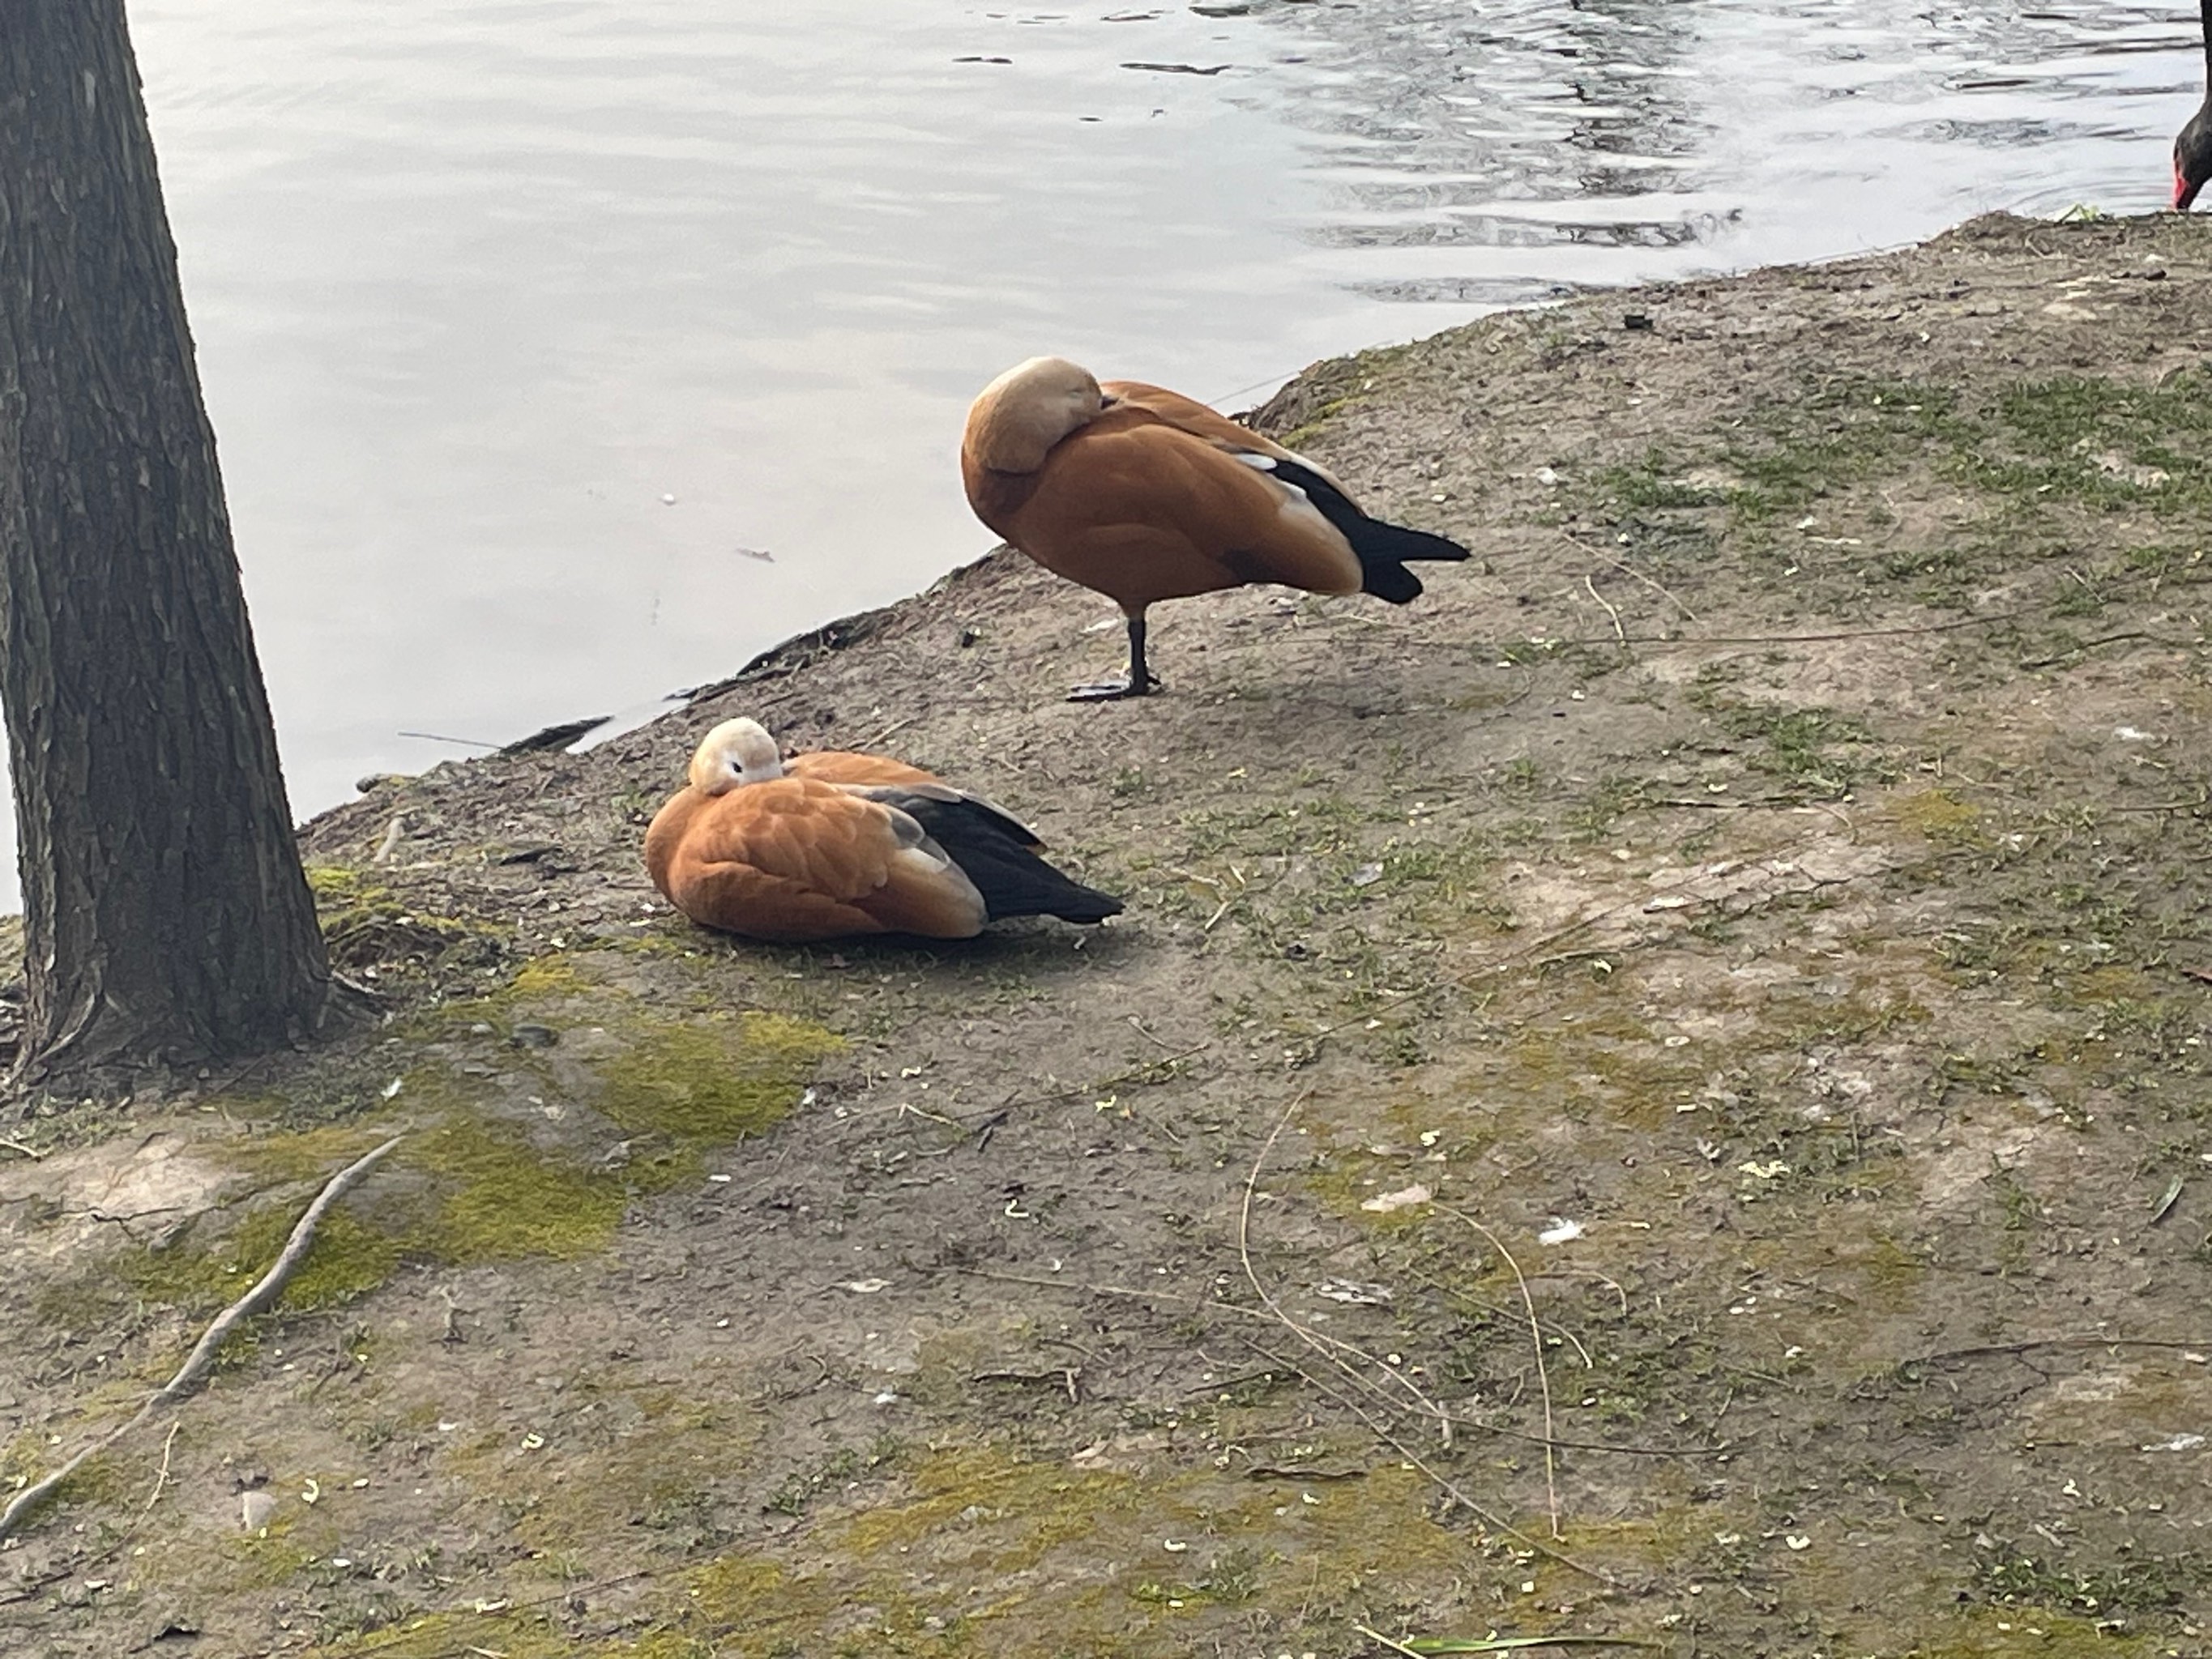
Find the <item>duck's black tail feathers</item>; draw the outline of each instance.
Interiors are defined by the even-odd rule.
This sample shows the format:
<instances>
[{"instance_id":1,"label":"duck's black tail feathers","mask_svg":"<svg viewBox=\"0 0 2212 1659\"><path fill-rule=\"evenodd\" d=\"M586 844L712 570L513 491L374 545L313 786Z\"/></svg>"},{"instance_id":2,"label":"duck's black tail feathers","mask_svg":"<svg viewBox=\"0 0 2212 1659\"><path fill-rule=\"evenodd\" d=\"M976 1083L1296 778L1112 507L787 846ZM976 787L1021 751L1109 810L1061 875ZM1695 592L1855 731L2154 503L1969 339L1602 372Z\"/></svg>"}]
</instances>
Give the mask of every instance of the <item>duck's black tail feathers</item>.
<instances>
[{"instance_id":1,"label":"duck's black tail feathers","mask_svg":"<svg viewBox=\"0 0 2212 1659\"><path fill-rule=\"evenodd\" d=\"M1471 556L1468 549L1441 535L1392 524L1364 515L1337 487L1310 468L1277 458L1268 469L1276 478L1301 490L1348 541L1363 567L1363 591L1394 604L1406 604L1425 591L1419 579L1404 567L1408 561L1463 561Z\"/></svg>"},{"instance_id":2,"label":"duck's black tail feathers","mask_svg":"<svg viewBox=\"0 0 2212 1659\"><path fill-rule=\"evenodd\" d=\"M1078 883L1047 862L1010 833L1008 818L984 804L964 799L945 801L918 795L891 795L878 793L915 819L963 871L983 896L991 921L1015 916L1048 915L1074 923L1096 923L1122 911L1121 900Z\"/></svg>"}]
</instances>

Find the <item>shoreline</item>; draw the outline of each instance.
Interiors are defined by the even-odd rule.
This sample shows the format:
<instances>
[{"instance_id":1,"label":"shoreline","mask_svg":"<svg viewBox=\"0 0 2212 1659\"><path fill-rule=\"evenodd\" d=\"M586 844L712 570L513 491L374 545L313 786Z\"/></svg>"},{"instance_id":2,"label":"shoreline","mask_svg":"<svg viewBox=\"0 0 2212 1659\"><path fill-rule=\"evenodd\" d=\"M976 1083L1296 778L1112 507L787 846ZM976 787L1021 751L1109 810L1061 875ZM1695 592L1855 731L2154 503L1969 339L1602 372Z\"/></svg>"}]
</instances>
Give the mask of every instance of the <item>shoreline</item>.
<instances>
[{"instance_id":1,"label":"shoreline","mask_svg":"<svg viewBox=\"0 0 2212 1659\"><path fill-rule=\"evenodd\" d=\"M2212 222L1989 218L1902 252L1579 298L1309 368L1255 417L1340 473L1369 509L1473 545L1408 608L1256 589L1161 605L1153 629L1164 696L1115 705L1060 701L1122 648L1110 605L1002 551L770 648L676 711L586 750L447 762L314 818L302 836L335 957L386 999L379 1027L113 1110L32 1117L0 1161L0 1322L50 1336L0 1363L0 1485L35 1476L191 1336L330 1172L392 1133L407 1139L349 1200L283 1311L239 1346L175 1438L104 1456L0 1561L0 1604L46 1656L106 1655L175 1618L219 1653L594 1656L860 1650L963 1657L1379 1650L1368 1637L1584 1634L1717 1653L2004 1655L2033 1627L2050 1649L2142 1659L2190 1650L2212 1604L2211 1504L2182 1431L2203 1413L2197 1322L2212 1289L2212 952L2202 857L2212 805ZM752 946L690 928L651 891L636 843L702 731L740 713L801 746L880 747L1003 802L1127 913L1096 930L1012 923L964 945ZM271 1496L265 1534L239 1530L240 1481Z\"/></svg>"}]
</instances>

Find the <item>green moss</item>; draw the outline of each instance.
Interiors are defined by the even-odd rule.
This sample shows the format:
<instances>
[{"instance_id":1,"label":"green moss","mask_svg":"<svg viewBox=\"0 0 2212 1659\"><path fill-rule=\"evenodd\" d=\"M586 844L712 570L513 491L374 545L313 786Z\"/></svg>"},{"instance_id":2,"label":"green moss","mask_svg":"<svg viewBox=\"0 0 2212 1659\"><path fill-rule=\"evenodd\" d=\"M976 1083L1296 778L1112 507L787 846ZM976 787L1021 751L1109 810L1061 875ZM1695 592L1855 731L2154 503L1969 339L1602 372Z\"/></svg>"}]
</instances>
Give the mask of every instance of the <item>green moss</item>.
<instances>
[{"instance_id":1,"label":"green moss","mask_svg":"<svg viewBox=\"0 0 2212 1659\"><path fill-rule=\"evenodd\" d=\"M733 1021L725 1017L695 1023L645 1022L621 1034L627 1039L621 1052L596 1066L605 1088L597 1105L603 1115L632 1134L658 1134L679 1142L718 1144L763 1133L791 1112L811 1067L842 1046L840 1039L823 1028L782 1016L749 1012Z\"/></svg>"},{"instance_id":2,"label":"green moss","mask_svg":"<svg viewBox=\"0 0 2212 1659\"><path fill-rule=\"evenodd\" d=\"M221 1307L244 1293L276 1260L298 1219L299 1206L267 1204L254 1208L225 1237L202 1248L182 1244L166 1251L138 1253L125 1258L122 1271L126 1280L147 1299L191 1309ZM385 1282L400 1258L400 1242L356 1218L343 1203L322 1218L304 1261L286 1285L276 1305L283 1311L300 1312L343 1305Z\"/></svg>"},{"instance_id":3,"label":"green moss","mask_svg":"<svg viewBox=\"0 0 2212 1659\"><path fill-rule=\"evenodd\" d=\"M379 1659L454 1659L460 1655L495 1653L505 1659L574 1659L579 1653L621 1652L621 1647L596 1645L584 1650L548 1620L517 1612L484 1614L459 1611L412 1618L307 1650L309 1655L335 1659L374 1654Z\"/></svg>"},{"instance_id":4,"label":"green moss","mask_svg":"<svg viewBox=\"0 0 2212 1659\"><path fill-rule=\"evenodd\" d=\"M493 949L507 931L478 921L432 915L361 871L342 866L316 865L307 871L331 963L339 968L386 970L396 965L443 965Z\"/></svg>"},{"instance_id":5,"label":"green moss","mask_svg":"<svg viewBox=\"0 0 2212 1659\"><path fill-rule=\"evenodd\" d=\"M51 1445L45 1431L26 1431L0 1445L0 1505L31 1483L41 1479L78 1449L78 1443L65 1438L66 1444ZM137 1477L118 1455L104 1453L89 1459L67 1478L46 1502L48 1510L76 1503L119 1504L127 1498Z\"/></svg>"},{"instance_id":6,"label":"green moss","mask_svg":"<svg viewBox=\"0 0 2212 1659\"><path fill-rule=\"evenodd\" d=\"M864 1558L930 1541L934 1559L968 1559L1000 1573L1024 1570L1058 1546L1092 1535L1115 1514L1129 1512L1140 1499L1133 1480L1111 1472L1075 1470L1059 1462L1018 1462L991 1448L971 1448L940 1452L921 1465L911 1477L912 1495L905 1501L871 1509L854 1517L842 1530L840 1546Z\"/></svg>"},{"instance_id":7,"label":"green moss","mask_svg":"<svg viewBox=\"0 0 2212 1659\"><path fill-rule=\"evenodd\" d=\"M393 1124L381 1121L375 1122L354 1122L290 1133L258 1132L222 1147L225 1158L246 1172L273 1183L326 1180L332 1173L355 1160L396 1132Z\"/></svg>"},{"instance_id":8,"label":"green moss","mask_svg":"<svg viewBox=\"0 0 2212 1659\"><path fill-rule=\"evenodd\" d=\"M555 952L532 958L518 969L505 988L507 994L515 1000L542 1001L587 994L599 988L580 970L574 959L565 953Z\"/></svg>"},{"instance_id":9,"label":"green moss","mask_svg":"<svg viewBox=\"0 0 2212 1659\"><path fill-rule=\"evenodd\" d=\"M539 1256L571 1260L603 1248L620 1221L628 1194L617 1179L540 1151L517 1132L485 1124L458 1113L411 1137L393 1156L394 1162L432 1176L436 1194L434 1212L409 1232L409 1243L442 1261L462 1263Z\"/></svg>"},{"instance_id":10,"label":"green moss","mask_svg":"<svg viewBox=\"0 0 2212 1659\"><path fill-rule=\"evenodd\" d=\"M324 864L308 864L304 870L311 891L319 903L350 901L367 890L372 890L372 884L362 872L348 866Z\"/></svg>"},{"instance_id":11,"label":"green moss","mask_svg":"<svg viewBox=\"0 0 2212 1659\"><path fill-rule=\"evenodd\" d=\"M1980 810L1946 790L1930 789L1908 795L1891 805L1890 813L1898 822L1934 842L1956 844L1980 844L1984 839L1978 830L1983 816Z\"/></svg>"}]
</instances>

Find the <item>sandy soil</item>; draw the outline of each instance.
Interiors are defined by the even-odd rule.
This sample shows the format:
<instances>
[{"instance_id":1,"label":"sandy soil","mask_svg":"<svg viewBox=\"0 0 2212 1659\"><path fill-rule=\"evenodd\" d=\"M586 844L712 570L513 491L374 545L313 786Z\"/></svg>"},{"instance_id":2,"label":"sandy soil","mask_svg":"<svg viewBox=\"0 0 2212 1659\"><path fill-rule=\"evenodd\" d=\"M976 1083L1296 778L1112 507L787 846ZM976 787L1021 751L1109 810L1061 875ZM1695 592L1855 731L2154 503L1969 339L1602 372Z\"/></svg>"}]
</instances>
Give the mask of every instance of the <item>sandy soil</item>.
<instances>
[{"instance_id":1,"label":"sandy soil","mask_svg":"<svg viewBox=\"0 0 2212 1659\"><path fill-rule=\"evenodd\" d=\"M0 1643L11 1655L1345 1656L1486 1632L1632 1637L1681 1656L2211 1652L2212 1022L2212 705L2203 623L2212 570L2212 222L1996 220L1885 257L1585 299L1313 369L1261 415L1388 512L1476 547L1410 608L1255 591L1161 609L1153 635L1166 696L1103 708L1058 700L1120 659L1109 608L1001 553L904 604L782 647L683 714L587 752L459 763L377 787L306 834L338 957L385 1000L375 1027L161 1097L32 1117L0 1149L0 1497L122 1417L262 1265L327 1174L391 1132L406 1141L337 1213L284 1309L234 1346L209 1391L97 1459L0 1549ZM636 862L640 832L707 724L744 711L801 745L882 746L1005 800L1129 911L1102 931L1018 925L969 946L769 950L701 934L658 902Z\"/></svg>"}]
</instances>

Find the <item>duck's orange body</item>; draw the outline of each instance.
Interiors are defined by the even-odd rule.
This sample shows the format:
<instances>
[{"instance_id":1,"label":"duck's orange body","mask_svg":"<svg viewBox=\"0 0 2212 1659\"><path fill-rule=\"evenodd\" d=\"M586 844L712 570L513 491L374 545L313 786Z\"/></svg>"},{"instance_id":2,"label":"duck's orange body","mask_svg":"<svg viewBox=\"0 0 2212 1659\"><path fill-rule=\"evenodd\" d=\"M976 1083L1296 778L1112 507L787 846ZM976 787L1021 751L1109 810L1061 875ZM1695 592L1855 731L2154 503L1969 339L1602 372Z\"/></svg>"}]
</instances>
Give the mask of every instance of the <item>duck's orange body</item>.
<instances>
[{"instance_id":1,"label":"duck's orange body","mask_svg":"<svg viewBox=\"0 0 2212 1659\"><path fill-rule=\"evenodd\" d=\"M737 720L714 728L692 758L690 783L663 806L645 836L644 860L656 887L682 912L701 924L769 942L800 943L886 933L963 939L1002 916L1050 913L1076 921L1097 921L1121 909L1119 902L1073 881L1035 855L1036 837L995 806L939 782L926 771L884 757L834 752L799 758L787 770L772 740L755 722Z\"/></svg>"},{"instance_id":2,"label":"duck's orange body","mask_svg":"<svg viewBox=\"0 0 2212 1659\"><path fill-rule=\"evenodd\" d=\"M783 765L785 775L831 784L880 787L938 783L942 781L925 769L885 757L837 750L803 752L785 758Z\"/></svg>"},{"instance_id":3,"label":"duck's orange body","mask_svg":"<svg viewBox=\"0 0 2212 1659\"><path fill-rule=\"evenodd\" d=\"M1140 696L1153 684L1143 661L1146 611L1155 602L1266 581L1333 595L1365 591L1401 604L1422 591L1406 559L1464 559L1467 550L1445 538L1366 518L1328 471L1181 394L1137 381L1097 382L1073 363L1042 357L1010 369L980 396L969 411L962 451L963 483L972 507L987 526L1050 570L1115 600L1128 618L1133 666L1127 683L1086 689L1087 696Z\"/></svg>"}]
</instances>

